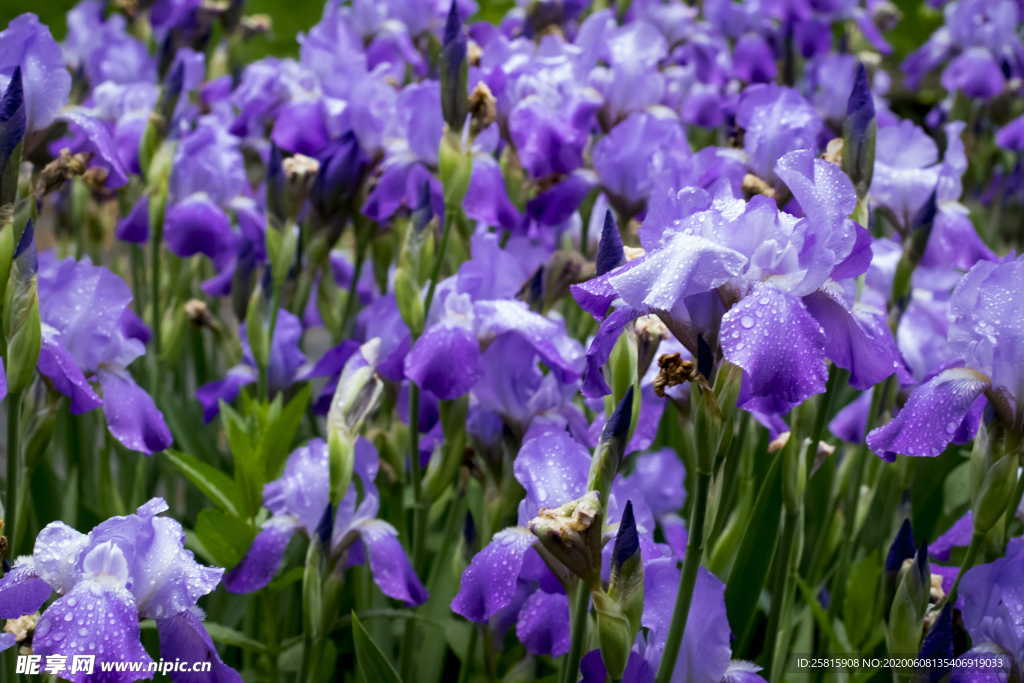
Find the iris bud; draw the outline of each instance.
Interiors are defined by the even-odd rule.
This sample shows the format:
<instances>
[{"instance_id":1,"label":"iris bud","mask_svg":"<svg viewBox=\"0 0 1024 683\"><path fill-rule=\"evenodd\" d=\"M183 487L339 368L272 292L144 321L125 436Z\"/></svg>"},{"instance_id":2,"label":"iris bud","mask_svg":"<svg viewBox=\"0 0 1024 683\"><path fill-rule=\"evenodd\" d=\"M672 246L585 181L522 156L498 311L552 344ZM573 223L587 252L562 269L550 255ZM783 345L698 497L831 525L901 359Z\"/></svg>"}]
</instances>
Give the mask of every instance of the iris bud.
<instances>
[{"instance_id":1,"label":"iris bud","mask_svg":"<svg viewBox=\"0 0 1024 683\"><path fill-rule=\"evenodd\" d=\"M599 493L601 499L607 499L614 478L619 469L625 452L633 411L633 388L631 384L605 425L601 438L591 463L587 486L589 491Z\"/></svg>"},{"instance_id":2,"label":"iris bud","mask_svg":"<svg viewBox=\"0 0 1024 683\"><path fill-rule=\"evenodd\" d=\"M468 110L467 89L467 41L457 3L453 0L448 13L444 29L440 68L441 100L443 117L450 130L459 133L464 125Z\"/></svg>"},{"instance_id":3,"label":"iris bud","mask_svg":"<svg viewBox=\"0 0 1024 683\"><path fill-rule=\"evenodd\" d=\"M970 465L971 497L974 534L984 536L999 520L1007 512L1017 479L1017 460L1012 453L1007 453L1005 431L1000 427L992 428L985 424L979 431L972 450Z\"/></svg>"},{"instance_id":4,"label":"iris bud","mask_svg":"<svg viewBox=\"0 0 1024 683\"><path fill-rule=\"evenodd\" d=\"M923 620L928 605L930 589L930 575L927 558L927 546L923 544L918 550L914 558L905 560L899 572L898 586L890 609L887 636L888 649L891 654L902 654L917 653L920 644Z\"/></svg>"},{"instance_id":5,"label":"iris bud","mask_svg":"<svg viewBox=\"0 0 1024 683\"><path fill-rule=\"evenodd\" d=\"M16 195L23 139L26 133L27 121L21 70L19 65L14 70L7 88L0 100L0 206L7 205L14 201Z\"/></svg>"},{"instance_id":6,"label":"iris bud","mask_svg":"<svg viewBox=\"0 0 1024 683\"><path fill-rule=\"evenodd\" d=\"M17 394L27 388L34 379L41 345L41 323L37 290L36 271L37 264L34 242L34 223L29 219L14 250L9 284L3 309L5 314L5 328L7 335L7 381L9 394ZM14 225L8 225L4 230L14 230Z\"/></svg>"},{"instance_id":7,"label":"iris bud","mask_svg":"<svg viewBox=\"0 0 1024 683\"><path fill-rule=\"evenodd\" d=\"M327 220L338 215L351 200L357 192L366 168L367 161L354 133L350 131L344 135L320 157L320 168L313 185L311 197L313 205L322 219Z\"/></svg>"},{"instance_id":8,"label":"iris bud","mask_svg":"<svg viewBox=\"0 0 1024 683\"><path fill-rule=\"evenodd\" d=\"M867 78L867 72L863 64L858 63L853 86L848 102L846 116L843 123L843 147L842 168L853 182L858 198L865 198L871 185L874 164L877 124L871 90Z\"/></svg>"},{"instance_id":9,"label":"iris bud","mask_svg":"<svg viewBox=\"0 0 1024 683\"><path fill-rule=\"evenodd\" d=\"M466 195L471 177L473 164L472 154L463 148L461 138L449 131L442 136L440 145L438 166L440 179L444 188L444 199L446 208L460 207Z\"/></svg>"}]
</instances>

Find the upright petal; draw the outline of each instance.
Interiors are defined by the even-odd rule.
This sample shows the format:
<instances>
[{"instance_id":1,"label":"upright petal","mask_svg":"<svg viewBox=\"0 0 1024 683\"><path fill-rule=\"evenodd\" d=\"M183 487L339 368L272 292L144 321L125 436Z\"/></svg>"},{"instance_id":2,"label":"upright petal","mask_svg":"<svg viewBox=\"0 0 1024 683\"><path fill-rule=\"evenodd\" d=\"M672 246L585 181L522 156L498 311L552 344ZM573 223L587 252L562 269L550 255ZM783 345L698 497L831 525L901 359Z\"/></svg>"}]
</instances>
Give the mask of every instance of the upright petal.
<instances>
[{"instance_id":1,"label":"upright petal","mask_svg":"<svg viewBox=\"0 0 1024 683\"><path fill-rule=\"evenodd\" d=\"M527 492L519 507L519 524L525 527L541 508L547 507L554 508L578 498L584 494L590 465L590 457L586 449L566 432L558 428L536 428L528 433L513 465L513 470L516 478Z\"/></svg>"},{"instance_id":2,"label":"upright petal","mask_svg":"<svg viewBox=\"0 0 1024 683\"><path fill-rule=\"evenodd\" d=\"M890 423L873 430L868 434L867 443L875 453L887 460L893 460L897 454L919 457L929 457L939 455L954 438L965 419L990 383L988 378L976 371L968 368L950 368L939 373L913 391L903 407Z\"/></svg>"}]
</instances>

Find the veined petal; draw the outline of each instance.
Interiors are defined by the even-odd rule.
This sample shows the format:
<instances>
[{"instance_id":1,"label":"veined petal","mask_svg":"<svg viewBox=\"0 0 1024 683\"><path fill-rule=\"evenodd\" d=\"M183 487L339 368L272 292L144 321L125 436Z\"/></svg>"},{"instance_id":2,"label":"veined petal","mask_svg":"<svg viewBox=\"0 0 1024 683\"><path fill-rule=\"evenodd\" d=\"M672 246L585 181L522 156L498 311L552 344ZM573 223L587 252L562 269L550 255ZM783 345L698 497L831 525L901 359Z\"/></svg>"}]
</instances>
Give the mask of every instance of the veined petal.
<instances>
[{"instance_id":1,"label":"veined petal","mask_svg":"<svg viewBox=\"0 0 1024 683\"><path fill-rule=\"evenodd\" d=\"M825 336L820 326L799 300L767 284L759 283L751 292L723 316L720 337L725 358L745 370L739 404L745 408L768 413L783 413L810 396L824 391L827 374L825 354Z\"/></svg>"},{"instance_id":2,"label":"veined petal","mask_svg":"<svg viewBox=\"0 0 1024 683\"><path fill-rule=\"evenodd\" d=\"M903 407L890 423L871 431L867 438L868 444L875 453L887 460L893 460L896 454L920 457L938 456L954 438L962 423L990 383L987 377L969 368L952 368L943 371L914 390Z\"/></svg>"},{"instance_id":3,"label":"veined petal","mask_svg":"<svg viewBox=\"0 0 1024 683\"><path fill-rule=\"evenodd\" d=\"M210 671L201 673L189 672L177 672L173 677L174 683L242 683L242 679L238 672L223 662L200 618L196 615L197 610L186 610L177 615L157 621L161 658L166 661L183 661L197 663L210 662Z\"/></svg>"},{"instance_id":4,"label":"veined petal","mask_svg":"<svg viewBox=\"0 0 1024 683\"><path fill-rule=\"evenodd\" d=\"M384 594L413 606L425 603L429 595L420 581L397 537L397 530L385 521L373 519L358 523L354 528L359 534L369 558L370 568L375 582Z\"/></svg>"},{"instance_id":5,"label":"veined petal","mask_svg":"<svg viewBox=\"0 0 1024 683\"><path fill-rule=\"evenodd\" d=\"M132 661L148 664L152 660L141 644L138 612L132 596L125 588L98 580L86 580L77 584L73 590L50 605L38 622L32 644L34 653L40 655L63 655L70 659L75 655L95 655L95 665L98 672L101 663ZM153 678L152 672L108 672L104 680L118 683ZM92 673L64 673L73 683L84 683L92 679Z\"/></svg>"},{"instance_id":6,"label":"veined petal","mask_svg":"<svg viewBox=\"0 0 1024 683\"><path fill-rule=\"evenodd\" d=\"M416 341L405 360L405 374L423 389L429 391L442 400L454 399L468 392L481 376L479 343L470 331L462 327L443 325L435 325Z\"/></svg>"},{"instance_id":7,"label":"veined petal","mask_svg":"<svg viewBox=\"0 0 1024 683\"><path fill-rule=\"evenodd\" d=\"M44 342L41 347L37 367L40 373L49 379L55 389L69 398L71 403L70 408L72 414L84 414L102 405L103 401L96 393L73 357L61 345L51 342Z\"/></svg>"},{"instance_id":8,"label":"veined petal","mask_svg":"<svg viewBox=\"0 0 1024 683\"><path fill-rule=\"evenodd\" d=\"M99 378L104 397L103 407L109 431L127 448L150 455L166 449L173 443L173 439L162 414L149 395L124 371L118 372L104 369L99 372Z\"/></svg>"},{"instance_id":9,"label":"veined petal","mask_svg":"<svg viewBox=\"0 0 1024 683\"><path fill-rule=\"evenodd\" d=\"M558 427L532 429L527 435L513 465L514 475L527 493L519 505L518 522L524 528L543 506L553 508L581 497L585 492L591 457L586 449L566 432Z\"/></svg>"},{"instance_id":10,"label":"veined petal","mask_svg":"<svg viewBox=\"0 0 1024 683\"><path fill-rule=\"evenodd\" d=\"M12 619L36 612L50 596L54 590L47 583L38 576L31 560L19 560L0 580L0 619Z\"/></svg>"}]
</instances>

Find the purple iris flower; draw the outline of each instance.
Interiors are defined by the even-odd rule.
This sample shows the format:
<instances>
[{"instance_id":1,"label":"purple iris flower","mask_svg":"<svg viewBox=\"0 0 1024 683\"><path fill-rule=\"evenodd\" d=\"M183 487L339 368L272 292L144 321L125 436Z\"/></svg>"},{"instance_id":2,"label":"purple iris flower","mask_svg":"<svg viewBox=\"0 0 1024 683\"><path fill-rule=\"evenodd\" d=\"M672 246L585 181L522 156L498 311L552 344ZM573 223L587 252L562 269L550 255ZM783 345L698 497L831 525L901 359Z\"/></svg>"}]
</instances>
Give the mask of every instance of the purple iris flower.
<instances>
[{"instance_id":1,"label":"purple iris flower","mask_svg":"<svg viewBox=\"0 0 1024 683\"><path fill-rule=\"evenodd\" d=\"M1024 539L1016 538L1009 542L1004 556L990 563L973 567L964 574L960 589L964 625L973 640L973 648L962 657L1001 657L1004 663L1003 669L969 670L954 669L951 680L961 683L1004 680L1013 671L1019 671L1024 662L1024 626L1021 619L1021 611L1024 607L1024 595L1019 577L1024 565Z\"/></svg>"},{"instance_id":2,"label":"purple iris flower","mask_svg":"<svg viewBox=\"0 0 1024 683\"><path fill-rule=\"evenodd\" d=\"M272 579L277 570L289 541L295 532L303 530L310 536L316 534L324 516L329 513L329 479L327 444L315 438L294 451L288 458L282 476L264 486L264 504L272 513L241 562L225 576L225 585L230 592L247 593L260 589ZM334 513L329 539L329 554L334 557L344 557L345 567L368 562L375 581L385 595L415 606L427 601L427 592L417 577L398 539L396 529L378 517L379 499L374 481L380 465L376 449L364 438L356 440L354 471L359 481L359 487L353 482Z\"/></svg>"},{"instance_id":3,"label":"purple iris flower","mask_svg":"<svg viewBox=\"0 0 1024 683\"><path fill-rule=\"evenodd\" d=\"M890 423L874 430L868 436L868 444L876 454L890 460L897 454L925 457L939 455L952 440L971 436L978 427L986 393L998 395L1011 412L1018 413L1024 392L1024 375L1019 357L1024 341L1024 324L1017 312L1020 306L1021 290L1019 284L1024 276L1024 257L1008 258L1000 262L980 261L966 273L954 291L949 303L950 326L947 339L956 356L950 367L943 369L912 391L905 405Z\"/></svg>"},{"instance_id":4,"label":"purple iris flower","mask_svg":"<svg viewBox=\"0 0 1024 683\"><path fill-rule=\"evenodd\" d=\"M301 348L303 329L300 321L295 315L284 309L279 309L268 359L267 385L272 394L287 388L299 378L299 369L307 360ZM220 401L233 402L243 387L255 383L258 378L258 367L252 355L245 324L240 325L240 333L243 352L243 362L229 369L225 377L199 387L195 395L203 407L204 418L208 423L218 414Z\"/></svg>"},{"instance_id":5,"label":"purple iris flower","mask_svg":"<svg viewBox=\"0 0 1024 683\"><path fill-rule=\"evenodd\" d=\"M39 258L38 285L43 336L38 368L53 388L69 398L72 413L81 414L102 406L109 431L127 448L149 454L163 450L171 445L172 437L161 413L149 395L136 384L126 367L144 353L144 343L130 332L138 320L130 308L132 294L126 283L104 267L72 259L58 261L52 252L43 252Z\"/></svg>"},{"instance_id":6,"label":"purple iris flower","mask_svg":"<svg viewBox=\"0 0 1024 683\"><path fill-rule=\"evenodd\" d=\"M156 81L156 63L143 42L128 33L124 16L115 12L105 17L105 4L100 0L85 0L73 8L67 15L68 32L64 44L64 55L72 67L82 69L89 81L94 87L106 82L126 84L152 83Z\"/></svg>"},{"instance_id":7,"label":"purple iris flower","mask_svg":"<svg viewBox=\"0 0 1024 683\"><path fill-rule=\"evenodd\" d=\"M14 18L0 34L0 92L6 91L15 69L20 67L25 104L27 131L41 130L51 123L68 100L71 83L71 77L64 65L60 49L46 26L41 24L35 14L26 13Z\"/></svg>"},{"instance_id":8,"label":"purple iris flower","mask_svg":"<svg viewBox=\"0 0 1024 683\"><path fill-rule=\"evenodd\" d=\"M945 63L941 78L942 86L951 91L961 91L971 98L988 99L1001 93L1006 87L1007 75L1019 77L1021 73L1021 42L1016 29L1020 18L1020 6L1013 0L955 0L944 8L945 22L923 45L907 57L902 66L910 87L915 87L925 75Z\"/></svg>"},{"instance_id":9,"label":"purple iris flower","mask_svg":"<svg viewBox=\"0 0 1024 683\"><path fill-rule=\"evenodd\" d=\"M527 274L519 267L504 269L500 266L514 257L498 249L494 236L480 236L474 240L474 258L464 264L457 275L442 282L438 288L426 331L413 345L405 359L405 375L424 389L445 400L455 398L471 390L483 374L484 348L511 335L523 342L517 349L544 362L559 382L572 384L583 372L583 354L578 342L568 336L562 324L532 311L521 301L503 298L516 292ZM481 265L486 268L485 272L505 275L490 282L481 275Z\"/></svg>"},{"instance_id":10,"label":"purple iris flower","mask_svg":"<svg viewBox=\"0 0 1024 683\"><path fill-rule=\"evenodd\" d=\"M773 201L761 195L747 202L734 197L726 184L718 184L715 196L694 187L679 192L639 231L647 254L572 289L582 308L603 319L602 329L622 328L630 316L656 313L696 358L701 339L713 349L720 342L723 358L743 368L744 380L739 402L744 409L777 415L825 388L826 358L851 371L851 384L865 389L894 372L898 355L881 311L857 299L850 279L866 270L870 261L870 239L865 230L847 218L857 201L850 180L835 166L817 158L808 150L786 153L775 166L774 174L786 183L804 217L778 211ZM610 307L618 301L616 312L605 317Z\"/></svg>"},{"instance_id":11,"label":"purple iris flower","mask_svg":"<svg viewBox=\"0 0 1024 683\"><path fill-rule=\"evenodd\" d=\"M184 545L185 533L177 520L158 516L169 508L162 498L153 498L130 515L110 518L84 535L61 522L50 523L38 534L32 556L20 557L0 581L0 618L14 618L35 612L56 592L59 597L44 609L35 629L32 646L35 655L95 655L97 663L152 660L140 641L140 619L156 619L162 658L211 663L211 672L200 678L171 675L176 680L202 680L211 683L241 683L241 676L222 661L202 623L203 613L197 606L198 599L216 589L225 570L198 564ZM153 677L152 673L108 673L106 680L124 682ZM67 674L76 683L93 679L86 673Z\"/></svg>"}]
</instances>

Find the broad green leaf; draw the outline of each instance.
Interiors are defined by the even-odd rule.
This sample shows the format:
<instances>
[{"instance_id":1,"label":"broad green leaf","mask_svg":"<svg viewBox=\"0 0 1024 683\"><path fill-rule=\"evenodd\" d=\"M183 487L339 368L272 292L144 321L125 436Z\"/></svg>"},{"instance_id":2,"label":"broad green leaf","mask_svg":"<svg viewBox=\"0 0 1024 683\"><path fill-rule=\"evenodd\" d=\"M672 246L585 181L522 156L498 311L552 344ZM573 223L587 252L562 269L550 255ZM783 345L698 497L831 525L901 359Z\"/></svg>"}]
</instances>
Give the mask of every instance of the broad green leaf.
<instances>
[{"instance_id":1,"label":"broad green leaf","mask_svg":"<svg viewBox=\"0 0 1024 683\"><path fill-rule=\"evenodd\" d=\"M265 644L259 642L232 628L213 622L207 621L203 624L213 640L226 645L238 647L256 652L266 652L267 648Z\"/></svg>"},{"instance_id":2,"label":"broad green leaf","mask_svg":"<svg viewBox=\"0 0 1024 683\"><path fill-rule=\"evenodd\" d=\"M353 640L356 653L357 665L362 676L367 683L401 683L401 679L391 664L371 637L354 611L352 617L352 628Z\"/></svg>"},{"instance_id":3,"label":"broad green leaf","mask_svg":"<svg viewBox=\"0 0 1024 683\"><path fill-rule=\"evenodd\" d=\"M206 508L199 512L194 532L202 546L219 566L230 568L237 565L248 550L256 534L255 530L245 521L215 508Z\"/></svg>"},{"instance_id":4,"label":"broad green leaf","mask_svg":"<svg viewBox=\"0 0 1024 683\"><path fill-rule=\"evenodd\" d=\"M213 503L226 512L236 517L243 516L243 505L241 495L234 480L222 471L186 453L172 450L167 450L164 455L173 465Z\"/></svg>"},{"instance_id":5,"label":"broad green leaf","mask_svg":"<svg viewBox=\"0 0 1024 683\"><path fill-rule=\"evenodd\" d=\"M265 465L267 481L277 477L290 451L299 427L309 405L312 391L310 386L307 382L288 402L284 407L275 411L262 430L261 442L262 459Z\"/></svg>"}]
</instances>

